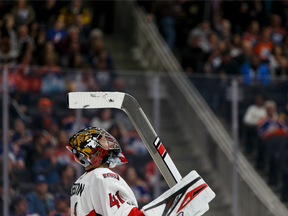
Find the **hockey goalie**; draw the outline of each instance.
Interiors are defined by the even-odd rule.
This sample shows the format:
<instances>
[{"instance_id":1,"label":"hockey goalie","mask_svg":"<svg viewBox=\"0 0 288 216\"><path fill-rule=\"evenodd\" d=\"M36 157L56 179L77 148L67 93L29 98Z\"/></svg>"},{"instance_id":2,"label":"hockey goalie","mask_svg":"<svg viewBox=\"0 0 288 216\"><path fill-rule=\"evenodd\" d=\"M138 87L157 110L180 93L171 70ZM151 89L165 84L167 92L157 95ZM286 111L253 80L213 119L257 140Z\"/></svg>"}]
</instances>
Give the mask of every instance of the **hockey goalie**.
<instances>
[{"instance_id":1,"label":"hockey goalie","mask_svg":"<svg viewBox=\"0 0 288 216\"><path fill-rule=\"evenodd\" d=\"M76 161L85 167L86 172L75 182L71 190L71 215L76 216L155 216L164 216L169 215L174 216L199 216L205 213L209 208L208 203L216 196L210 188L195 171L191 172L179 182L156 199L141 209L138 209L137 201L132 191L126 183L120 176L109 169L119 165L127 163L127 160L123 154L119 145L115 138L103 129L92 127L81 130L70 138L67 148L73 154Z\"/></svg>"}]
</instances>

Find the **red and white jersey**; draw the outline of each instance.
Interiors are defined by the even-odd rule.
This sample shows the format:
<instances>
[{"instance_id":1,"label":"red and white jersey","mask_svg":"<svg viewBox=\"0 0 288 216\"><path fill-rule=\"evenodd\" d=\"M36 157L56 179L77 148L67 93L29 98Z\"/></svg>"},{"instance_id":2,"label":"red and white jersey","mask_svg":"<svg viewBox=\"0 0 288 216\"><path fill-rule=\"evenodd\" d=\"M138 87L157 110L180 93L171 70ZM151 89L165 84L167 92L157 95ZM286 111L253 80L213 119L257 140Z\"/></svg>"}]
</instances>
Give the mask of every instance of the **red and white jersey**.
<instances>
[{"instance_id":1,"label":"red and white jersey","mask_svg":"<svg viewBox=\"0 0 288 216\"><path fill-rule=\"evenodd\" d=\"M71 189L71 216L139 216L144 216L141 210L138 210L138 205L135 196L130 188L124 180L117 174L107 168L97 168L86 172L76 181Z\"/></svg>"}]
</instances>

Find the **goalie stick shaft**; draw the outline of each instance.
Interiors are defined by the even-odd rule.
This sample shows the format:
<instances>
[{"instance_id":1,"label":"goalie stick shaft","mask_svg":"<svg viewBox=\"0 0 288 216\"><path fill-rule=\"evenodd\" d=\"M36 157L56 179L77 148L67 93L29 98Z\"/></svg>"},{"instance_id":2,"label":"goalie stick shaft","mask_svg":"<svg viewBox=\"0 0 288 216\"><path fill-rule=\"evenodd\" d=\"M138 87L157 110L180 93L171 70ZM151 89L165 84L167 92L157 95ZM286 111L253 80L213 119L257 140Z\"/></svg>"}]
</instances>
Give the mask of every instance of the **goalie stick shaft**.
<instances>
[{"instance_id":1,"label":"goalie stick shaft","mask_svg":"<svg viewBox=\"0 0 288 216\"><path fill-rule=\"evenodd\" d=\"M130 95L124 93L118 92L72 92L67 94L67 104L70 109L114 108L122 109L128 116L141 138L154 161L165 179L170 188L171 187L181 180L181 176L179 172L166 150L149 121L136 99Z\"/></svg>"},{"instance_id":2,"label":"goalie stick shaft","mask_svg":"<svg viewBox=\"0 0 288 216\"><path fill-rule=\"evenodd\" d=\"M164 145L163 145L142 109L136 100L136 99L131 96L126 94L124 98L122 106L122 110L125 111L128 116L136 129L153 159L157 165L160 171L164 177L169 187L171 187L181 180L181 176L178 170L165 149Z\"/></svg>"}]
</instances>

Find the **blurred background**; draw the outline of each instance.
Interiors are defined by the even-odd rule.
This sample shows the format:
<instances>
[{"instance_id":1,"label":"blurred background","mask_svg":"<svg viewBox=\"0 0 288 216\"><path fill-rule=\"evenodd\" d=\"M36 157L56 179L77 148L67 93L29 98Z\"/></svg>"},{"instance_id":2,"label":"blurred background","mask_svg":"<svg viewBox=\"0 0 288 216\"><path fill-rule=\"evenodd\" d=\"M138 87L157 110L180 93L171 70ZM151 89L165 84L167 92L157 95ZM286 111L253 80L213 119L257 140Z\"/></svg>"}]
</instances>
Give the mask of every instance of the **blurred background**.
<instances>
[{"instance_id":1,"label":"blurred background","mask_svg":"<svg viewBox=\"0 0 288 216\"><path fill-rule=\"evenodd\" d=\"M183 177L195 169L215 192L217 196L210 204L210 210L204 215L211 216L259 216L288 216L288 66L288 1L229 0L194 1L190 0L152 1L71 1L41 0L30 1L20 0L15 1L0 1L0 90L1 112L0 171L0 216L17 215L63 216L70 215L70 189L76 179L84 172L84 168L77 164L66 147L70 136L84 127L93 126L104 128L118 140L129 163L112 169L123 177L136 195L140 208L168 189L166 184L129 119L124 112L112 109L69 110L66 105L66 93L72 91L120 91L130 94L136 98L161 139Z\"/></svg>"}]
</instances>

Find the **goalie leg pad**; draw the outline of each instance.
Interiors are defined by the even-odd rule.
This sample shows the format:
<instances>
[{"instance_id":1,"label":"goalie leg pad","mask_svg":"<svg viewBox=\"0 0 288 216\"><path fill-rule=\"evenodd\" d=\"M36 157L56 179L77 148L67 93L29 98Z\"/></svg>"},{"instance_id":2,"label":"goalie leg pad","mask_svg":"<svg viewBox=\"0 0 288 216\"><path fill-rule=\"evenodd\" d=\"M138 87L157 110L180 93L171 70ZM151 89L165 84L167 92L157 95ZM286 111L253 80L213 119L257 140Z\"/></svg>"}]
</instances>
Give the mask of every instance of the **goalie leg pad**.
<instances>
[{"instance_id":1,"label":"goalie leg pad","mask_svg":"<svg viewBox=\"0 0 288 216\"><path fill-rule=\"evenodd\" d=\"M146 216L158 215L165 216L198 216L202 215L210 209L208 204L215 196L215 194L199 175L196 171L192 171L174 186L168 190L156 199L143 207L142 210Z\"/></svg>"}]
</instances>

